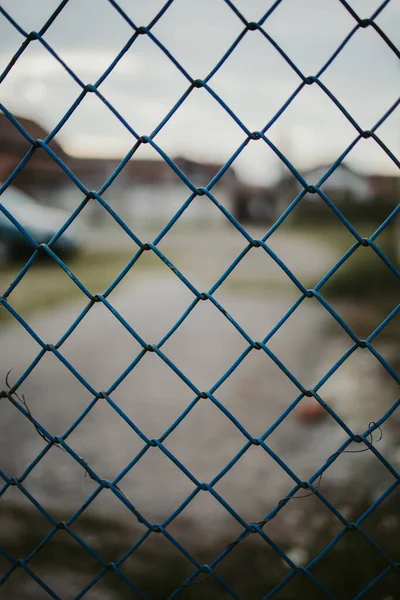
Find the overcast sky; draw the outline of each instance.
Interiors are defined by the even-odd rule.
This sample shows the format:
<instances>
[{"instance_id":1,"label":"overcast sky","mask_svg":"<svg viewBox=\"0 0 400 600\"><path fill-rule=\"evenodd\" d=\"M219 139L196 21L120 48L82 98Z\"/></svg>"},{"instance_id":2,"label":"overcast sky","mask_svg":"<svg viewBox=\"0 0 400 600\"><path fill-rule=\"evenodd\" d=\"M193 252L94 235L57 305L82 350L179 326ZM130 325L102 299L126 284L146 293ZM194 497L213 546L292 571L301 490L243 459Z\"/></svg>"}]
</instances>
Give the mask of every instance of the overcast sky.
<instances>
[{"instance_id":1,"label":"overcast sky","mask_svg":"<svg viewBox=\"0 0 400 600\"><path fill-rule=\"evenodd\" d=\"M300 83L298 76L259 31L249 31L224 65L210 81L210 86L252 131L265 126ZM363 129L370 129L400 95L400 65L397 57L371 27L359 30L320 79L340 101ZM139 37L117 67L99 89L140 135L150 134L188 87L188 81L146 35ZM46 41L85 83L94 83L131 36L133 31L107 0L70 0L45 35ZM204 78L211 70L243 29L243 24L223 0L175 0L152 31L193 78ZM265 23L265 29L305 75L315 75L355 25L355 21L338 0L283 0ZM317 163L334 161L356 135L356 131L316 84L305 87L267 134L302 172ZM0 101L15 114L34 118L48 129L54 127L79 94L80 88L39 42L33 42L27 49L0 86ZM204 89L196 89L156 138L157 143L170 155L185 154L195 159L226 161L245 138L244 133ZM81 155L121 156L132 146L133 138L93 94L89 94L58 135L58 140L68 152ZM280 173L278 161L262 141L250 143L236 163L238 172L245 178L256 183L272 182ZM0 5L27 31L38 30L58 5L57 0L0 0ZM398 170L373 140L362 140L350 154L349 163L361 171L394 173ZM120 0L119 4L137 25L147 25L164 4L165 0ZM0 66L1 72L24 40L0 13ZM400 0L391 0L376 21L396 46L400 47ZM377 132L396 156L400 154L400 106ZM257 21L273 4L272 0L233 0L248 21ZM369 17L382 2L376 0L347 0L363 19ZM137 156L156 156L151 148L143 146Z\"/></svg>"}]
</instances>

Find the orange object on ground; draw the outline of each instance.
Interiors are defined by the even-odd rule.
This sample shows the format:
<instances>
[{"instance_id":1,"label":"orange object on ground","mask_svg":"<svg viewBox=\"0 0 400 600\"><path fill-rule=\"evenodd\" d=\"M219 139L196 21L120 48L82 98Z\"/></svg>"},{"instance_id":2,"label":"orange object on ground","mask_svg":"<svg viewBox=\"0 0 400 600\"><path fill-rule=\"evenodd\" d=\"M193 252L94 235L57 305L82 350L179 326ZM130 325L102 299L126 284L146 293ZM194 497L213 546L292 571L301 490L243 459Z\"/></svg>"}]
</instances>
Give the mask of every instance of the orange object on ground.
<instances>
[{"instance_id":1,"label":"orange object on ground","mask_svg":"<svg viewBox=\"0 0 400 600\"><path fill-rule=\"evenodd\" d=\"M313 422L321 419L327 415L326 411L320 403L314 398L310 397L311 398L303 398L298 406L296 410L296 415L298 419L304 422Z\"/></svg>"}]
</instances>

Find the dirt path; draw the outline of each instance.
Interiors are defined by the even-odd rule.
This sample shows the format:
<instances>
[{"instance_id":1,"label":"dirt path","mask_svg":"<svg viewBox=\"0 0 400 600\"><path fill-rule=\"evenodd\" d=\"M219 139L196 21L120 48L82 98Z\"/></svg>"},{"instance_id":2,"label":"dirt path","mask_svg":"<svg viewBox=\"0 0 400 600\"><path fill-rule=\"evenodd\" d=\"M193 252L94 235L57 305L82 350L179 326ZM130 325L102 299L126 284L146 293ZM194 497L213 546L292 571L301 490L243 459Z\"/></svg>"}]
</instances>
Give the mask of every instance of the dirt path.
<instances>
[{"instance_id":1,"label":"dirt path","mask_svg":"<svg viewBox=\"0 0 400 600\"><path fill-rule=\"evenodd\" d=\"M249 345L231 324L210 302L201 302L163 347L163 353L202 391L209 391ZM298 389L262 350L253 350L214 395L253 437L262 435L298 395ZM189 405L196 394L155 354L149 352L110 396L148 438L160 437ZM62 354L97 392L108 390L140 351L140 346L103 306L97 303L61 348ZM201 399L180 425L165 439L165 447L201 482L210 482L234 457L246 443L245 435L208 399ZM345 338L334 344L327 337L328 316L315 300L306 300L270 342L269 347L306 388L314 385L350 345ZM157 343L191 303L192 295L167 268L164 274L143 275L127 283L110 301L147 343ZM100 400L67 439L72 448L101 478L113 480L143 448L143 442L104 400ZM88 406L93 397L56 357L46 353L21 388L32 414L53 435L62 435ZM293 487L293 479L262 449L253 445L215 487L244 519L259 520ZM163 521L195 489L194 483L157 448L150 448L120 483L121 489L150 521ZM314 424L301 423L293 412L266 441L300 479L307 480L345 440L345 432L330 418ZM95 490L95 484L69 455L53 447L27 478L26 487L41 503L71 513ZM368 378L353 384L361 369L354 360L327 387L326 395L344 418L351 417L351 425L362 432L394 398L391 388L383 392L371 365ZM282 286L268 294L237 294L230 288L217 292L216 297L254 340L260 340L270 331L298 297L289 287ZM1 400L0 466L8 476L20 476L45 445L33 427L8 401ZM324 478L324 485L338 484L342 487L357 479L365 486L384 488L392 478L369 453L341 458ZM38 352L38 346L22 328L6 330L1 339L0 374L1 380L12 367L12 381L21 374ZM185 518L192 520L213 536L231 526L232 518L215 500L202 492L184 511ZM77 306L32 319L32 326L47 343L55 343L78 314ZM103 491L89 510L120 512L120 504L110 492ZM213 256L219 256L219 267L232 249L218 237L209 256L196 254L200 267ZM321 250L313 267L306 259L303 270L309 274L326 269L329 256ZM380 445L395 461L396 453L387 435ZM261 279L260 263L255 262L247 276ZM291 255L300 263L301 249L294 238ZM361 401L376 394L379 388L381 406ZM4 499L18 501L18 494L8 491ZM186 253L181 260L189 264L193 255ZM202 284L202 267L197 278ZM282 239L282 249L290 245ZM306 245L307 253L316 249Z\"/></svg>"}]
</instances>

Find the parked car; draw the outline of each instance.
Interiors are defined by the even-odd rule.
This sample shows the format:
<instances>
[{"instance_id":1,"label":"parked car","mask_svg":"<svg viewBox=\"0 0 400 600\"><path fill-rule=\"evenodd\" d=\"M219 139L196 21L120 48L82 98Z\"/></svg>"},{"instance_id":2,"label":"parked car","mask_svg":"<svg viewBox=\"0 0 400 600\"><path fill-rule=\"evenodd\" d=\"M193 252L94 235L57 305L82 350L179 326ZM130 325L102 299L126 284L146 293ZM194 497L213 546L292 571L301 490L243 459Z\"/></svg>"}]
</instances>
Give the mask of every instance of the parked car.
<instances>
[{"instance_id":1,"label":"parked car","mask_svg":"<svg viewBox=\"0 0 400 600\"><path fill-rule=\"evenodd\" d=\"M69 213L62 209L44 206L32 197L13 186L9 186L0 197L0 205L4 206L37 243L47 243L68 219ZM0 209L0 260L8 261L33 251L33 247L28 240ZM64 256L76 253L80 244L81 236L77 227L73 223L72 230L68 228L52 246L56 253Z\"/></svg>"}]
</instances>

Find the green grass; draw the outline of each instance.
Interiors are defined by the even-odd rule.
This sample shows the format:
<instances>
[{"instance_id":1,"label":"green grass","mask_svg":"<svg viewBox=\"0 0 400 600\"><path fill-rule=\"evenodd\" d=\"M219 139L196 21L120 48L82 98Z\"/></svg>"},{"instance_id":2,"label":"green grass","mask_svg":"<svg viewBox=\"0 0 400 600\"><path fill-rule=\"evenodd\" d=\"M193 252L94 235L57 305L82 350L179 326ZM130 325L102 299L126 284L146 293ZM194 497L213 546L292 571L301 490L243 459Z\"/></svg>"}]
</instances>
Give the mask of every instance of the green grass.
<instances>
[{"instance_id":1,"label":"green grass","mask_svg":"<svg viewBox=\"0 0 400 600\"><path fill-rule=\"evenodd\" d=\"M232 293L254 298L267 298L287 296L292 296L294 298L302 293L294 287L290 281L284 281L271 278L272 279L248 278L237 278L230 276L223 285L222 289Z\"/></svg>"},{"instance_id":2,"label":"green grass","mask_svg":"<svg viewBox=\"0 0 400 600\"><path fill-rule=\"evenodd\" d=\"M82 298L83 293L59 265L50 258L35 262L11 293L7 300L18 313L25 315L36 313L58 305L68 304ZM92 294L103 293L132 258L133 254L127 251L114 250L105 252L84 251L75 258L65 261L68 268L73 272ZM152 270L163 267L161 261L151 253L145 252L134 266L135 274L144 274ZM22 268L23 263L6 266L0 269L0 292L3 293L14 280ZM14 318L5 307L0 307L0 322L14 321Z\"/></svg>"},{"instance_id":3,"label":"green grass","mask_svg":"<svg viewBox=\"0 0 400 600\"><path fill-rule=\"evenodd\" d=\"M370 312L379 310L384 317L388 312L388 305L392 309L394 295L399 289L395 277L370 248L360 247L320 290L326 298L338 302L344 301L353 306L358 305L367 306ZM82 292L55 262L48 257L47 261L35 262L8 298L12 307L24 317L52 307L73 302L82 298ZM67 265L92 294L103 293L132 258L133 249L108 248L107 251L83 250L74 260L66 260ZM223 284L223 289L230 293L243 296L260 298L296 295L296 291L289 281L284 281L273 274L268 278L252 272L248 277L241 277L234 271ZM332 250L334 260L339 260L354 242L354 238L342 224L338 223L315 228L309 225L293 225L291 229L295 235L317 241ZM220 275L217 263L209 264L200 263L193 266L191 259L186 260L186 255L172 244L167 253L172 262L179 258L177 264L190 279L195 267L197 276L203 272L207 280L215 270L215 281ZM138 277L167 267L151 252L144 252L131 271ZM22 268L23 263L0 268L0 294L4 292ZM0 307L0 322L5 323L14 319L5 307ZM357 223L357 231L367 235L373 230L367 231L363 223ZM384 233L377 243L386 251ZM312 287L315 282L302 281L306 287ZM364 316L369 312L364 310Z\"/></svg>"},{"instance_id":4,"label":"green grass","mask_svg":"<svg viewBox=\"0 0 400 600\"><path fill-rule=\"evenodd\" d=\"M331 277L321 289L322 296L338 311L345 321L361 338L366 337L395 309L400 297L400 281L392 271L375 252L372 248L360 246ZM304 227L303 231L308 235L319 238L334 249L337 253L337 260L343 256L354 243L355 239L344 227L339 224L315 229ZM383 231L376 241L377 246L389 259L395 267L399 270L399 256L394 228ZM399 319L393 319L387 327L379 334L380 338L398 342L400 338L400 326ZM368 237L377 228L361 222L354 226L360 234Z\"/></svg>"}]
</instances>

